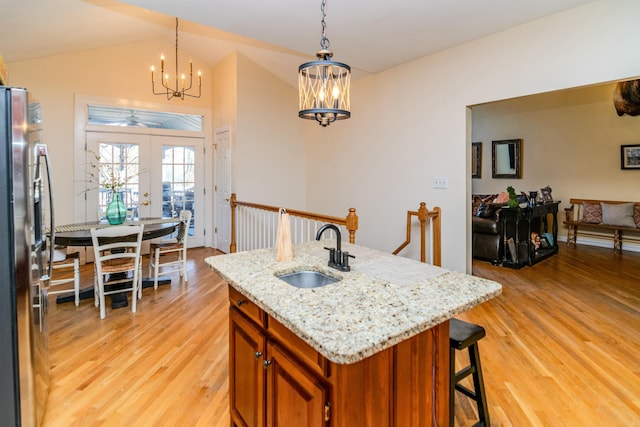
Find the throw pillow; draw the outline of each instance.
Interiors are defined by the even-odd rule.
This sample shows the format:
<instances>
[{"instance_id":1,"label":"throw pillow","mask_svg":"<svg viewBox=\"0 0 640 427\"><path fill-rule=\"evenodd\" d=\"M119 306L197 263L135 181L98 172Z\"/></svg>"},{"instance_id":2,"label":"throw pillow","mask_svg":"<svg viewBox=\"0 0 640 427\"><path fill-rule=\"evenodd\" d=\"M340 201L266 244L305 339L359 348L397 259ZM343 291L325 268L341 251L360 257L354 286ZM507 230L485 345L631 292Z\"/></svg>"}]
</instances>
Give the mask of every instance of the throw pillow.
<instances>
[{"instance_id":1,"label":"throw pillow","mask_svg":"<svg viewBox=\"0 0 640 427\"><path fill-rule=\"evenodd\" d=\"M633 217L634 211L634 203L630 203L610 204L601 202L602 210L602 223L605 224L632 227L636 227Z\"/></svg>"},{"instance_id":2,"label":"throw pillow","mask_svg":"<svg viewBox=\"0 0 640 427\"><path fill-rule=\"evenodd\" d=\"M637 228L640 228L640 205L636 205L635 207L634 214L634 221L636 225Z\"/></svg>"},{"instance_id":3,"label":"throw pillow","mask_svg":"<svg viewBox=\"0 0 640 427\"><path fill-rule=\"evenodd\" d=\"M584 202L583 205L583 215L580 220L581 222L598 224L602 222L602 208L600 204L592 204Z\"/></svg>"},{"instance_id":4,"label":"throw pillow","mask_svg":"<svg viewBox=\"0 0 640 427\"><path fill-rule=\"evenodd\" d=\"M505 203L509 200L509 196L507 192L500 192L494 201L494 203Z\"/></svg>"}]
</instances>

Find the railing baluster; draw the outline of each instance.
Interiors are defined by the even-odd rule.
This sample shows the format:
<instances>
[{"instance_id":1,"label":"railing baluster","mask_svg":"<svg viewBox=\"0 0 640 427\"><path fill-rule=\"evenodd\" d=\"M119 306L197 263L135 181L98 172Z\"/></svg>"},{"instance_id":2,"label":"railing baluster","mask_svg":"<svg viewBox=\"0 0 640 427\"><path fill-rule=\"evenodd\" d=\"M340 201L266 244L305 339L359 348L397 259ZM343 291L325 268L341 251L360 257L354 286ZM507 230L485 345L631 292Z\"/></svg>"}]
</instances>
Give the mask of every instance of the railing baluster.
<instances>
[{"instance_id":1,"label":"railing baluster","mask_svg":"<svg viewBox=\"0 0 640 427\"><path fill-rule=\"evenodd\" d=\"M273 247L275 243L276 233L280 209L279 207L237 201L236 195L232 193L231 200L232 217L231 224L231 240L230 251L234 252ZM285 209L290 217L292 240L296 244L314 239L318 229L325 223L331 223L337 225L345 235L348 234L350 243L355 243L355 233L358 227L355 209L350 208L347 216L343 218L295 210ZM324 237L336 239L333 231Z\"/></svg>"}]
</instances>

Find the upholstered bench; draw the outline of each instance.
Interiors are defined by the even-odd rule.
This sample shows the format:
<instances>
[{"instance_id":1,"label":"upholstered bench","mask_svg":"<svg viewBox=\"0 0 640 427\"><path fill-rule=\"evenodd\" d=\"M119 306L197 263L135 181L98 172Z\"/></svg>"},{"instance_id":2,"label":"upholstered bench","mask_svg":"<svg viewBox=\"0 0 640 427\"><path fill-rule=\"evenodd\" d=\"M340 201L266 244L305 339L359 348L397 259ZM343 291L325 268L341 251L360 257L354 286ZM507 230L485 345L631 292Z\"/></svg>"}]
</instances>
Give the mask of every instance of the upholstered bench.
<instances>
[{"instance_id":1,"label":"upholstered bench","mask_svg":"<svg viewBox=\"0 0 640 427\"><path fill-rule=\"evenodd\" d=\"M563 223L567 226L567 245L575 245L577 242L578 228L582 229L580 234L588 234L595 235L594 231L598 232L597 237L603 237L608 232L613 232L614 246L614 252L622 251L623 232L629 232L633 233L628 240L640 241L640 202L608 201L604 200L578 199L570 199L571 206L565 209L566 218Z\"/></svg>"}]
</instances>

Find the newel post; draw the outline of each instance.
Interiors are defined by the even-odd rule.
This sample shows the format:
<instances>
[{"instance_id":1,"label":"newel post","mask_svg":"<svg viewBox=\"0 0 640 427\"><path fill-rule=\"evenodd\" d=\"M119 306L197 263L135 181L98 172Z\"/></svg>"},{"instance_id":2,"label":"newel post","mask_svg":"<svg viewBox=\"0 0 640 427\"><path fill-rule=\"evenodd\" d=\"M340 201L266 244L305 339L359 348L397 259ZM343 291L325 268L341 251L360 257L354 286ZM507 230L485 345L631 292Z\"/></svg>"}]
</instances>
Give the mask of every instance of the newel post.
<instances>
[{"instance_id":1,"label":"newel post","mask_svg":"<svg viewBox=\"0 0 640 427\"><path fill-rule=\"evenodd\" d=\"M346 227L349 232L349 240L350 244L355 244L355 234L358 228L358 217L356 213L356 208L349 208L349 212L346 218Z\"/></svg>"},{"instance_id":2,"label":"newel post","mask_svg":"<svg viewBox=\"0 0 640 427\"><path fill-rule=\"evenodd\" d=\"M236 253L236 221L235 217L236 213L236 194L232 193L230 198L231 218L231 234L230 249L230 253Z\"/></svg>"}]
</instances>

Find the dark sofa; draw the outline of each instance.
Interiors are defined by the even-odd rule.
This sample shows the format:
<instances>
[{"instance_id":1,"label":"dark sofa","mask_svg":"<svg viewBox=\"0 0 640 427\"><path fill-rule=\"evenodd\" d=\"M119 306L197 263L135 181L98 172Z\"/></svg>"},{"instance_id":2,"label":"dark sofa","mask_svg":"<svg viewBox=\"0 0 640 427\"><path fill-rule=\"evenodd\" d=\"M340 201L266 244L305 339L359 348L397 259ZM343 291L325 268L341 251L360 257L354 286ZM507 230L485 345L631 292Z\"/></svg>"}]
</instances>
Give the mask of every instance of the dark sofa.
<instances>
[{"instance_id":1,"label":"dark sofa","mask_svg":"<svg viewBox=\"0 0 640 427\"><path fill-rule=\"evenodd\" d=\"M472 252L473 258L490 261L494 264L499 264L502 258L503 250L503 246L501 240L501 228L499 218L500 210L504 204L493 203L489 202L494 199L493 195L486 195L482 196L474 196L472 224Z\"/></svg>"}]
</instances>

